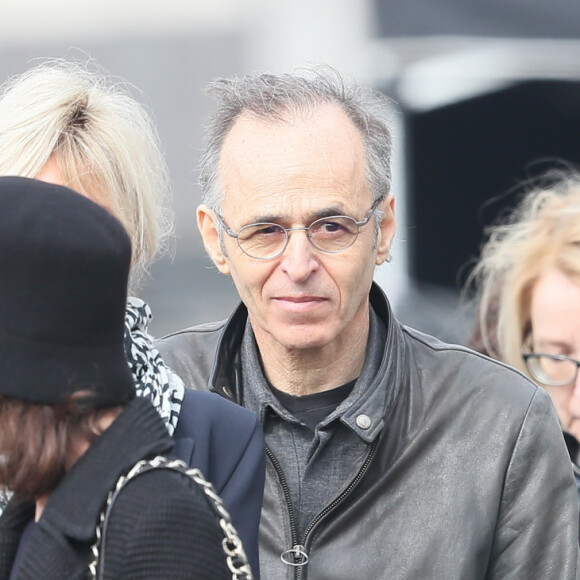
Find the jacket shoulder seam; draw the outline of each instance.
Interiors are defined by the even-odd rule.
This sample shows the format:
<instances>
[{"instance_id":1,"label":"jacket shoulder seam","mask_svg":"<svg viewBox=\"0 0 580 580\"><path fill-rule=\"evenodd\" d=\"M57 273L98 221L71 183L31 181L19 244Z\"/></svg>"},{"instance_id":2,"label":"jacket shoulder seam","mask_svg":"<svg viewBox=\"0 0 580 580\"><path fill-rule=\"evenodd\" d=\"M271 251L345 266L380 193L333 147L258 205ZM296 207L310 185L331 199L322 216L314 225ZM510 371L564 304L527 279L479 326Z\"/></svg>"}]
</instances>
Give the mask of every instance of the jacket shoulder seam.
<instances>
[{"instance_id":1,"label":"jacket shoulder seam","mask_svg":"<svg viewBox=\"0 0 580 580\"><path fill-rule=\"evenodd\" d=\"M525 378L528 383L534 387L534 393L541 388L530 380L526 375L519 370L499 360L490 357L459 344L446 343L407 326L401 325L403 331L410 339L420 343L427 348L434 351L441 352L449 351L450 352L460 352L469 356L473 356L491 363L497 367L514 372ZM436 340L435 344L431 341Z\"/></svg>"}]
</instances>

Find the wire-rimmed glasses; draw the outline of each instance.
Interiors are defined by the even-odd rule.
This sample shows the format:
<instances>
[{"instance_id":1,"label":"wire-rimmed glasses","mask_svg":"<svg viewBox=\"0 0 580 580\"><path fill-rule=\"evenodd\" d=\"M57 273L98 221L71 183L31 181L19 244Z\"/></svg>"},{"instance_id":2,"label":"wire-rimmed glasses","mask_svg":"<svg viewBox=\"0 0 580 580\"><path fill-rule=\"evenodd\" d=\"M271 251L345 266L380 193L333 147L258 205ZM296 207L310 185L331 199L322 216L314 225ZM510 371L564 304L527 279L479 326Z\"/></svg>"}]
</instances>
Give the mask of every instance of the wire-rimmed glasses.
<instances>
[{"instance_id":1,"label":"wire-rimmed glasses","mask_svg":"<svg viewBox=\"0 0 580 580\"><path fill-rule=\"evenodd\" d=\"M564 386L575 382L580 365L580 361L565 355L561 355L538 353L525 353L522 356L531 377L538 382L547 386Z\"/></svg>"},{"instance_id":2,"label":"wire-rimmed glasses","mask_svg":"<svg viewBox=\"0 0 580 580\"><path fill-rule=\"evenodd\" d=\"M381 200L380 198L375 200L363 220L358 221L347 215L338 215L326 217L315 220L307 227L285 228L279 224L266 222L249 224L243 227L237 232L232 231L227 225L223 217L216 212L217 217L227 234L237 240L238 245L243 252L250 257L259 260L266 260L273 259L281 255L286 248L289 240L289 233L297 231L304 231L312 245L320 251L328 253L337 253L345 250L352 246L358 237L361 228L368 223Z\"/></svg>"}]
</instances>

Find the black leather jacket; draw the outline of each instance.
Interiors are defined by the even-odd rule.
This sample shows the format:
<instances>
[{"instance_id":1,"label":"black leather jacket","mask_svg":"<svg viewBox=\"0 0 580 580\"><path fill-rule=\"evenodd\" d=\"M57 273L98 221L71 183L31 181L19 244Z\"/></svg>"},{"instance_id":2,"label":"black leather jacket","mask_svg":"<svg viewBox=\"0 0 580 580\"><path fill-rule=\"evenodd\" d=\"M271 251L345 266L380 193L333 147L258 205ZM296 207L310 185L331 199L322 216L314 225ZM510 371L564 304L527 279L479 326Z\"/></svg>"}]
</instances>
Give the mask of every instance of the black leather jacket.
<instances>
[{"instance_id":1,"label":"black leather jacket","mask_svg":"<svg viewBox=\"0 0 580 580\"><path fill-rule=\"evenodd\" d=\"M299 549L283 483L273 457L269 455L260 540L262 573L268 569L267 580L293 580L496 579L549 580L579 578L578 527L578 501L574 478L558 421L547 394L515 370L459 346L449 345L397 323L381 290L374 284L370 295L371 305L389 330L382 363L377 378L387 390L383 428L370 448L362 469L346 484L342 493L310 525ZM239 347L248 312L241 305L227 322L196 326L162 338L158 346L166 361L191 388L212 390L240 402L240 368ZM280 553L293 548L308 553L308 564L292 567L281 562Z\"/></svg>"}]
</instances>

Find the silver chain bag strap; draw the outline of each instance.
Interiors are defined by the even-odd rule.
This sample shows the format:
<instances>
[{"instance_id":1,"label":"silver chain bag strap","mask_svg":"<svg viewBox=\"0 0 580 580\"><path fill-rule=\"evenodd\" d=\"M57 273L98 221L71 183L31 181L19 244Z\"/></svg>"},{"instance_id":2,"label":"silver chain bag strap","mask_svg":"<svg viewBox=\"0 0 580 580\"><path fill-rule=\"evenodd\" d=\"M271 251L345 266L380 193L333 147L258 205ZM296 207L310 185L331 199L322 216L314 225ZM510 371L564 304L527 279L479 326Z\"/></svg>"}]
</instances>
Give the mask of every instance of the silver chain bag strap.
<instances>
[{"instance_id":1,"label":"silver chain bag strap","mask_svg":"<svg viewBox=\"0 0 580 580\"><path fill-rule=\"evenodd\" d=\"M89 579L94 580L102 580L105 562L104 551L108 521L115 501L119 494L128 482L139 475L155 469L171 469L185 474L201 487L218 518L219 524L224 536L222 541L222 545L228 567L232 574L232 580L253 580L253 576L241 541L222 500L216 492L212 484L206 480L200 470L195 468L188 468L186 464L179 460L170 460L162 456L158 456L151 460L142 460L136 463L128 473L120 477L114 489L109 493L105 507L101 513L96 530L96 541L91 547L92 557L89 567Z\"/></svg>"}]
</instances>

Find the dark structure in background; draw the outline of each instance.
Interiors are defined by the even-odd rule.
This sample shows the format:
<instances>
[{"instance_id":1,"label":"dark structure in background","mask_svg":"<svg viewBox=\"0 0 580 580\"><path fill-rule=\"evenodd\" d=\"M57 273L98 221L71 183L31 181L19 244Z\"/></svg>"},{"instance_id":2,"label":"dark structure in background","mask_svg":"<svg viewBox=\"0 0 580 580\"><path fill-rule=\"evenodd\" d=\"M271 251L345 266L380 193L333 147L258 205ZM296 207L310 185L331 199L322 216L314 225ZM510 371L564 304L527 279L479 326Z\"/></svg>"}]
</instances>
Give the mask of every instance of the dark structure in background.
<instances>
[{"instance_id":1,"label":"dark structure in background","mask_svg":"<svg viewBox=\"0 0 580 580\"><path fill-rule=\"evenodd\" d=\"M496 37L497 38L534 38L577 39L580 33L580 10L577 2L568 0L489 0L483 2L459 2L452 0L375 0L376 26L377 33L381 37L443 36L447 35Z\"/></svg>"},{"instance_id":2,"label":"dark structure in background","mask_svg":"<svg viewBox=\"0 0 580 580\"><path fill-rule=\"evenodd\" d=\"M572 164L580 168L580 82L552 81L527 81L500 91L422 113L407 112L405 116L408 210L412 237L410 251L411 276L419 282L459 289L464 281L469 261L478 256L484 227L494 221L507 208L513 206L515 199L523 191L518 185L537 176L550 168Z\"/></svg>"},{"instance_id":3,"label":"dark structure in background","mask_svg":"<svg viewBox=\"0 0 580 580\"><path fill-rule=\"evenodd\" d=\"M400 78L385 78L385 92L395 99L403 118L407 227L406 233L410 287L396 311L400 319L411 325L450 341L462 342L469 332L473 316L459 294L483 241L484 228L512 207L523 190L522 182L531 181L552 167L580 167L580 78L576 64L579 49L575 42L580 36L580 10L577 4L564 0L523 0L459 3L454 0L374 0L376 42L381 42L398 57L403 77L407 66L436 61L435 56L442 56L447 65L457 56L464 67L460 70L442 69L448 77L430 75L428 83L447 82L463 74L490 85L488 90L481 90L481 85L469 96L427 106L416 106L408 100ZM460 57L474 47L496 48L496 53L505 55L507 67L480 69L478 60L470 69ZM513 71L513 80L505 76L506 71Z\"/></svg>"}]
</instances>

